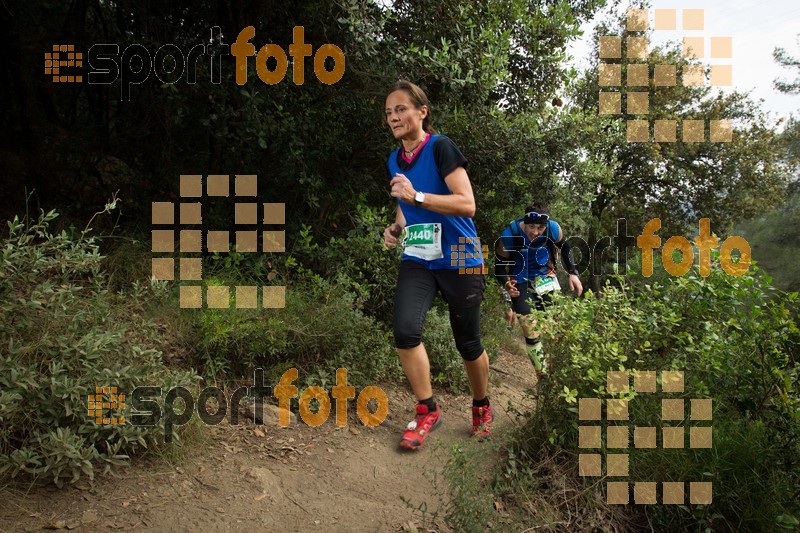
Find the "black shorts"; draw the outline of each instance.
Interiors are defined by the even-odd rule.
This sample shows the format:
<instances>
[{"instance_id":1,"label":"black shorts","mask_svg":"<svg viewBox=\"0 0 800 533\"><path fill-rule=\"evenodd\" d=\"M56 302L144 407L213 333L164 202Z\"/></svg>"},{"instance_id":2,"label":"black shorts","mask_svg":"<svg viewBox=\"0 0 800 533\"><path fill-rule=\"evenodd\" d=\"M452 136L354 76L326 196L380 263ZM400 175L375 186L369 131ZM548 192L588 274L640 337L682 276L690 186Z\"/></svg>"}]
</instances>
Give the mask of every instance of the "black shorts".
<instances>
[{"instance_id":1,"label":"black shorts","mask_svg":"<svg viewBox=\"0 0 800 533\"><path fill-rule=\"evenodd\" d=\"M512 307L517 314L526 315L530 314L532 309L543 311L552 303L551 293L546 293L542 295L537 294L530 282L516 285L521 295L517 297L512 298Z\"/></svg>"},{"instance_id":2,"label":"black shorts","mask_svg":"<svg viewBox=\"0 0 800 533\"><path fill-rule=\"evenodd\" d=\"M450 320L457 348L464 359L469 360L477 359L484 351L480 338L480 307L485 287L485 280L483 274L459 274L459 270L431 270L416 261L406 260L401 263L396 288L394 303L394 334L396 347L403 349L416 347L421 343L422 331L425 316L432 305L437 292L441 293L449 308Z\"/></svg>"}]
</instances>

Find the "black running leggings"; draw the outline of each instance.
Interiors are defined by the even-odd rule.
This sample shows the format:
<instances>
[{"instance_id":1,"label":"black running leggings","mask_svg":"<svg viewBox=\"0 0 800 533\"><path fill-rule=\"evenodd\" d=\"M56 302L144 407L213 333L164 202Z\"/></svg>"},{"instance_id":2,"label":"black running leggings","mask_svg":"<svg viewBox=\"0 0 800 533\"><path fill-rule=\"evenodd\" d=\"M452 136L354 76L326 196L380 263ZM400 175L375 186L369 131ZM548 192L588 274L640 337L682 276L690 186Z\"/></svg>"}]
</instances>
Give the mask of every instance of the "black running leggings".
<instances>
[{"instance_id":1,"label":"black running leggings","mask_svg":"<svg viewBox=\"0 0 800 533\"><path fill-rule=\"evenodd\" d=\"M450 321L457 348L463 359L470 361L476 360L484 351L480 338L480 305L486 283L482 274L459 274L458 270L430 270L425 266L414 261L402 261L397 283L394 302L394 335L396 347L402 349L414 348L420 344L424 319L439 290L448 304Z\"/></svg>"}]
</instances>

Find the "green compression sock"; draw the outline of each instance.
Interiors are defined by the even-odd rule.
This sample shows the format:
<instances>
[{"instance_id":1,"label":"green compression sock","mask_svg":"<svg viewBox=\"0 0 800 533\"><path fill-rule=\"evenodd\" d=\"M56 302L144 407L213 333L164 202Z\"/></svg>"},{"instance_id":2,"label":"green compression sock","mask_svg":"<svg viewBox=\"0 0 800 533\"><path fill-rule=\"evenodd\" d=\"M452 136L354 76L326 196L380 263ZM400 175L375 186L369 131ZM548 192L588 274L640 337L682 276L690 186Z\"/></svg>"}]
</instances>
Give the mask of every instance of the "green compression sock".
<instances>
[{"instance_id":1,"label":"green compression sock","mask_svg":"<svg viewBox=\"0 0 800 533\"><path fill-rule=\"evenodd\" d=\"M544 372L544 357L542 344L539 338L533 339L526 338L527 350L527 354L537 372Z\"/></svg>"}]
</instances>

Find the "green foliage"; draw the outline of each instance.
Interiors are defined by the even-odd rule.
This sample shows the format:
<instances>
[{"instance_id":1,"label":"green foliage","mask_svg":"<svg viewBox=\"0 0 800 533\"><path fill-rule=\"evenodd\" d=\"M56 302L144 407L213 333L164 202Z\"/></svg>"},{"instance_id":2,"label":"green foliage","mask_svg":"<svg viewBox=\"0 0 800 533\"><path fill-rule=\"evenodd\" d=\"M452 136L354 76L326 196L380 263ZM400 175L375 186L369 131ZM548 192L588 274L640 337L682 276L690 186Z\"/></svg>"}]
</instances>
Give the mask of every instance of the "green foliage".
<instances>
[{"instance_id":1,"label":"green foliage","mask_svg":"<svg viewBox=\"0 0 800 533\"><path fill-rule=\"evenodd\" d=\"M481 476L480 466L485 464L487 443L482 443L478 446L471 442L464 445L453 445L450 450L449 457L444 467L445 476L450 486L451 496L446 515L447 522L455 531L474 532L483 532L491 527L491 521L495 514L492 505L491 493L481 486L480 480Z\"/></svg>"},{"instance_id":2,"label":"green foliage","mask_svg":"<svg viewBox=\"0 0 800 533\"><path fill-rule=\"evenodd\" d=\"M352 384L365 385L399 375L399 365L388 335L373 318L367 316L360 309L363 305L357 294L349 290L349 280L342 274L332 282L317 276L309 278L287 289L286 307L282 309L247 310L243 309L204 309L198 313L201 334L200 355L207 375L218 376L225 374L232 376L250 375L255 368L273 369L275 382L285 368L297 367L301 382L318 384L335 381L335 370L340 367L348 369L348 379ZM317 382L312 381L309 376L317 376Z\"/></svg>"},{"instance_id":3,"label":"green foliage","mask_svg":"<svg viewBox=\"0 0 800 533\"><path fill-rule=\"evenodd\" d=\"M800 291L800 272L797 267L797 260L800 243L800 193L796 191L791 191L785 204L761 216L743 223L739 226L738 231L750 243L753 259L774 278L775 286L788 291Z\"/></svg>"},{"instance_id":4,"label":"green foliage","mask_svg":"<svg viewBox=\"0 0 800 533\"><path fill-rule=\"evenodd\" d=\"M800 58L793 56L785 48L776 48L773 52L773 59L783 67L789 69L793 68L797 71L800 71ZM775 87L780 91L786 93L800 93L800 77L790 81L776 80L774 83Z\"/></svg>"},{"instance_id":5,"label":"green foliage","mask_svg":"<svg viewBox=\"0 0 800 533\"><path fill-rule=\"evenodd\" d=\"M101 266L101 256L95 240L86 236L86 230L74 236L65 231L51 235L49 227L57 215L52 211L33 220L15 218L8 223L9 236L2 241L2 264L0 268L0 424L0 471L14 477L21 476L62 485L127 462L131 454L152 445L163 438L163 427L102 426L87 417L87 398L99 386L117 386L121 392L128 392L137 386L147 384L167 386L192 383L192 373L168 371L163 365L160 352L152 348L158 335L153 325L139 318L136 306L153 293L149 288L138 286L126 293L112 293L107 288L107 277Z\"/></svg>"},{"instance_id":6,"label":"green foliage","mask_svg":"<svg viewBox=\"0 0 800 533\"><path fill-rule=\"evenodd\" d=\"M630 420L636 425L661 427L661 394L609 394L606 389L606 370L685 370L685 390L681 397L713 399L713 449L630 450L630 479L661 481L713 481L714 498L711 506L654 506L649 513L658 529L693 529L699 527L772 530L781 516L797 516L800 454L800 368L798 364L800 333L796 320L800 307L797 293L781 294L770 287L770 278L757 269L739 278L728 276L716 265L705 279L694 271L677 279L663 274L647 280L633 275L605 287L602 297L562 300L543 323L544 348L552 360L552 376L518 441L518 452L534 460L546 449L555 452L559 447L577 454L577 398L629 398ZM687 420L679 425L705 425ZM571 456L574 469L578 458Z\"/></svg>"}]
</instances>

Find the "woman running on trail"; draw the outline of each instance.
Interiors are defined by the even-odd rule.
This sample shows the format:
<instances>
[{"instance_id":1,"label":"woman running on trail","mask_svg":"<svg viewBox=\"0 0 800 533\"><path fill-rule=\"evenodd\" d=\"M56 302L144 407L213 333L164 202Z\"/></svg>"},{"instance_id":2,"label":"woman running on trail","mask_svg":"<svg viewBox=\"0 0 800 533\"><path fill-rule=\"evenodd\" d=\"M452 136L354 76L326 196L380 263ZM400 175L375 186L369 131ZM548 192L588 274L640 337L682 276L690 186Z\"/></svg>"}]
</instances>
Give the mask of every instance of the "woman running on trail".
<instances>
[{"instance_id":1,"label":"woman running on trail","mask_svg":"<svg viewBox=\"0 0 800 533\"><path fill-rule=\"evenodd\" d=\"M428 355L421 339L423 323L438 290L448 305L450 321L457 348L463 359L472 390L472 434L484 439L490 436L493 413L487 396L489 361L479 335L480 307L485 287L482 256L479 252L459 262L451 262L451 250L458 250L458 244L477 243L477 233L472 218L476 212L472 188L465 167L467 160L452 141L430 128L430 103L422 89L410 82L401 80L390 89L385 104L386 122L402 146L390 154L387 164L392 196L398 199L395 222L384 231L384 244L388 247L397 245L402 238L403 253L394 297L394 337L401 364L418 402L415 419L403 434L400 446L413 450L423 445L429 433L442 423L442 413L433 396ZM459 268L474 269L475 274L459 274Z\"/></svg>"}]
</instances>

